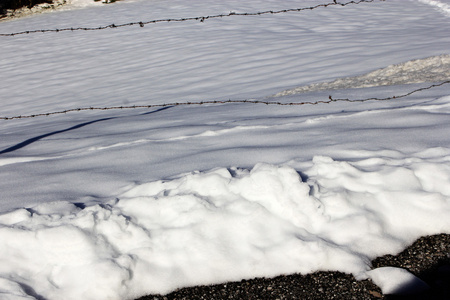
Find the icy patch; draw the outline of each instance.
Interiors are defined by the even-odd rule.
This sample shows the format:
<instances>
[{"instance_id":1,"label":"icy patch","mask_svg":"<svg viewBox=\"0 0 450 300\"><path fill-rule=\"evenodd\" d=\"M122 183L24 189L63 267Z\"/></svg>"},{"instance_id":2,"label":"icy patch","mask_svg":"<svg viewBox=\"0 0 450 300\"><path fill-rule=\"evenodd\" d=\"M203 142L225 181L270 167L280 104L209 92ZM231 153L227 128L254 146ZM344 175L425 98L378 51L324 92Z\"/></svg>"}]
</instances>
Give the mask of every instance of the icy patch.
<instances>
[{"instance_id":1,"label":"icy patch","mask_svg":"<svg viewBox=\"0 0 450 300\"><path fill-rule=\"evenodd\" d=\"M34 295L47 299L129 299L152 293L167 293L181 287L292 273L308 273L320 270L337 270L355 274L357 278L382 277L378 271L369 271L371 258L389 253L397 253L420 236L435 233L450 232L450 192L447 184L433 184L433 177L450 178L450 168L444 160L433 162L421 153L417 157L406 159L373 158L353 163L334 160L328 157L314 157L312 168L305 172L306 182L290 167L265 164L258 164L251 170L235 168L221 168L206 172L193 172L171 180L132 184L127 191L108 203L80 207L68 202L45 203L31 208L14 210L0 215L0 289L7 297L29 299Z\"/></svg>"},{"instance_id":2,"label":"icy patch","mask_svg":"<svg viewBox=\"0 0 450 300\"><path fill-rule=\"evenodd\" d=\"M437 82L450 80L450 55L444 54L442 55L429 57L424 59L419 59L393 65L362 75L351 77L340 78L330 82L317 83L306 86L303 86L281 92L273 96L277 97L308 92L335 89L361 88L379 86L417 83L428 82Z\"/></svg>"},{"instance_id":3,"label":"icy patch","mask_svg":"<svg viewBox=\"0 0 450 300\"><path fill-rule=\"evenodd\" d=\"M436 0L418 0L419 2L430 5L434 7L445 15L449 17L450 17L450 5Z\"/></svg>"},{"instance_id":4,"label":"icy patch","mask_svg":"<svg viewBox=\"0 0 450 300\"><path fill-rule=\"evenodd\" d=\"M430 288L426 283L411 273L404 269L393 267L381 267L367 272L367 274L372 281L381 288L383 294L388 295L394 294L399 295L403 295L419 293L424 291Z\"/></svg>"}]
</instances>

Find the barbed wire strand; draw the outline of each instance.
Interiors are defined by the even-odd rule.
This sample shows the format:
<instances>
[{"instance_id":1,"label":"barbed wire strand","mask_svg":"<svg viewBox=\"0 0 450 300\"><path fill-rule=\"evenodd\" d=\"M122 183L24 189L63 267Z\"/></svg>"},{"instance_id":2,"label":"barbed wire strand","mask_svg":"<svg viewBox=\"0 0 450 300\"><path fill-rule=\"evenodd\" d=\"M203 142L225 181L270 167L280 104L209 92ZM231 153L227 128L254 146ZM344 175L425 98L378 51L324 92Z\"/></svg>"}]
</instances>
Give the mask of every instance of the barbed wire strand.
<instances>
[{"instance_id":1,"label":"barbed wire strand","mask_svg":"<svg viewBox=\"0 0 450 300\"><path fill-rule=\"evenodd\" d=\"M210 19L237 16L257 16L269 14L278 14L292 12L299 12L307 10L311 10L323 7L334 6L345 6L355 4L377 2L386 0L365 0L351 1L342 3L335 1L328 3L324 3L309 7L278 10L276 11L272 10L257 12L245 12L241 13L237 12L231 12L227 14L222 14L206 16L193 17L177 18L159 19L147 21L141 21L122 24L113 24L97 27L85 27L54 29L46 29L32 30L9 33L0 33L0 36L13 36L27 34L52 32L75 31L88 31L101 30L113 28L118 28L122 27L139 25L140 27L144 27L145 25L166 22L198 21L203 22Z\"/></svg>"},{"instance_id":2,"label":"barbed wire strand","mask_svg":"<svg viewBox=\"0 0 450 300\"><path fill-rule=\"evenodd\" d=\"M103 111L107 110L130 109L137 109L160 108L174 106L199 105L214 104L240 103L253 104L262 104L269 105L290 106L312 105L325 104L329 104L335 102L355 102L378 101L384 101L402 98L413 94L419 92L441 86L450 83L450 80L438 84L434 84L427 87L420 88L409 92L405 94L383 98L350 99L344 98L334 98L330 95L328 100L321 100L313 102L278 102L246 99L236 100L215 100L195 102L179 102L158 104L142 105L121 106L101 107L92 107L76 108L59 111L27 115L22 115L10 117L0 117L0 120L5 120L22 119L64 114L71 112L91 111L98 110Z\"/></svg>"}]
</instances>

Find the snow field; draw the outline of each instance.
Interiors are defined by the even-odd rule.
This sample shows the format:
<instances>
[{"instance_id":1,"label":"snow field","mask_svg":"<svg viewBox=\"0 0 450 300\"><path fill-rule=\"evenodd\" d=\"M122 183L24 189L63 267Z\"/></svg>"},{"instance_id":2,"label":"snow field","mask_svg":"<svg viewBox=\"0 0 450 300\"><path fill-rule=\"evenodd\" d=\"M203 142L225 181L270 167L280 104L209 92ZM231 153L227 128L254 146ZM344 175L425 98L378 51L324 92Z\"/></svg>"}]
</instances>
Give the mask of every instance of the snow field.
<instances>
[{"instance_id":1,"label":"snow field","mask_svg":"<svg viewBox=\"0 0 450 300\"><path fill-rule=\"evenodd\" d=\"M164 23L95 32L67 32L18 36L1 40L5 55L2 69L8 74L0 84L3 93L4 115L21 115L68 108L68 103L101 106L244 98L257 98L275 94L288 88L362 74L391 65L415 59L440 55L448 52L448 35L442 23L449 19L431 9L418 13L416 5L406 5L401 1L372 4L362 4L340 8L334 7L276 16L234 17L197 22ZM81 10L65 11L2 24L2 32L8 33L22 30L92 26L172 17L199 16L221 13L270 10L309 5L318 2L308 1L300 4L296 1L258 1L247 3L240 1L214 2L207 5L196 1L188 4L181 0L165 1L150 1L124 2ZM65 44L64 51L54 51ZM30 43L35 43L36 47L29 47ZM50 102L51 107L42 106ZM22 55L15 55L19 50Z\"/></svg>"},{"instance_id":2,"label":"snow field","mask_svg":"<svg viewBox=\"0 0 450 300\"><path fill-rule=\"evenodd\" d=\"M450 160L449 85L443 85L391 101L339 102L324 105L287 107L249 104L174 106L151 110L95 111L2 122L0 131L0 292L4 299L133 299L149 293L167 293L179 287L299 272L306 273L321 270L338 270L354 274L359 279L371 277L389 294L411 278L392 269L371 271L370 260L380 255L399 252L423 234L450 233L449 215L450 203ZM172 23L98 31L26 35L2 39L0 64L2 116L14 116L80 107L151 104L222 99L259 99L287 102L312 102L334 98L360 99L401 95L448 78L449 17L429 5L438 1L393 1L332 8L275 16L239 17L201 22ZM0 23L0 32L99 25L155 19L299 7L298 1L154 1L122 1L117 4L63 11ZM304 7L317 1L302 1Z\"/></svg>"}]
</instances>

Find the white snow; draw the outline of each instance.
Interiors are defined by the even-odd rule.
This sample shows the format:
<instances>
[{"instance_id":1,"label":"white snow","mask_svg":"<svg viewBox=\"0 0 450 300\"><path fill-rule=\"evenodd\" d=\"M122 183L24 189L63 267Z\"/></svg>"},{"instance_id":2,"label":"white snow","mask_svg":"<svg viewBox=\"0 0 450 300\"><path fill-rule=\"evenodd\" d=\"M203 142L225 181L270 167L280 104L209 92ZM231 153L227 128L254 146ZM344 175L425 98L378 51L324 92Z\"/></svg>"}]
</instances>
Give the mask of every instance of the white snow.
<instances>
[{"instance_id":1,"label":"white snow","mask_svg":"<svg viewBox=\"0 0 450 300\"><path fill-rule=\"evenodd\" d=\"M380 255L398 253L423 234L450 233L450 83L387 101L335 102L328 104L289 106L234 103L170 106L160 108L72 112L45 117L0 121L0 291L2 299L133 299L149 293L167 293L181 287L281 274L336 270L354 274L358 278L388 278L378 283L387 294L389 285L398 286L396 272L371 271L370 260ZM211 100L248 99L285 103L327 101L327 97L357 99L393 97L449 80L449 18L433 7L417 1L390 0L342 7L336 6L293 13L247 17L238 16L195 22L170 22L103 30L29 34L0 38L0 71L1 117L37 114L74 108L156 104ZM123 1L108 5L66 10L0 23L0 34L39 29L90 27L159 19L284 9L314 5L318 1L216 1Z\"/></svg>"},{"instance_id":2,"label":"white snow","mask_svg":"<svg viewBox=\"0 0 450 300\"><path fill-rule=\"evenodd\" d=\"M392 267L381 267L367 272L368 276L382 289L383 294L388 295L394 294L399 295L408 295L418 293L425 291L430 288L426 283L406 270L404 269Z\"/></svg>"},{"instance_id":3,"label":"white snow","mask_svg":"<svg viewBox=\"0 0 450 300\"><path fill-rule=\"evenodd\" d=\"M67 7L66 5L65 9L84 8L92 6L98 6L103 4L101 3L106 1L99 1L81 0L68 0L67 3Z\"/></svg>"}]
</instances>

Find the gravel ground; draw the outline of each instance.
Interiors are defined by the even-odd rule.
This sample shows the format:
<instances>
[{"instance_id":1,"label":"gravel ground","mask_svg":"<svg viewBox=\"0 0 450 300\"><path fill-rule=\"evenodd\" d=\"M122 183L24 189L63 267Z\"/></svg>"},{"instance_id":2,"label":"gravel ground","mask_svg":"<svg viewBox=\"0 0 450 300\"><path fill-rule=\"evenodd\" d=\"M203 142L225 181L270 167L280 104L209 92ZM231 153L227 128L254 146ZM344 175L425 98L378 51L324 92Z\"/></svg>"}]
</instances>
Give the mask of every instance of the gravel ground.
<instances>
[{"instance_id":1,"label":"gravel ground","mask_svg":"<svg viewBox=\"0 0 450 300\"><path fill-rule=\"evenodd\" d=\"M297 274L285 276L279 276L271 279L259 278L208 286L199 286L181 289L166 295L150 295L139 298L140 300L200 299L339 299L383 299L398 300L402 299L423 300L427 299L450 300L450 234L441 234L431 236L422 237L404 251L395 256L389 255L377 258L372 261L373 268L389 266L398 267L406 269L426 282L431 288L427 291L420 294L400 296L382 294L380 289L369 280L356 281L352 275L336 272L320 272L304 275Z\"/></svg>"}]
</instances>

